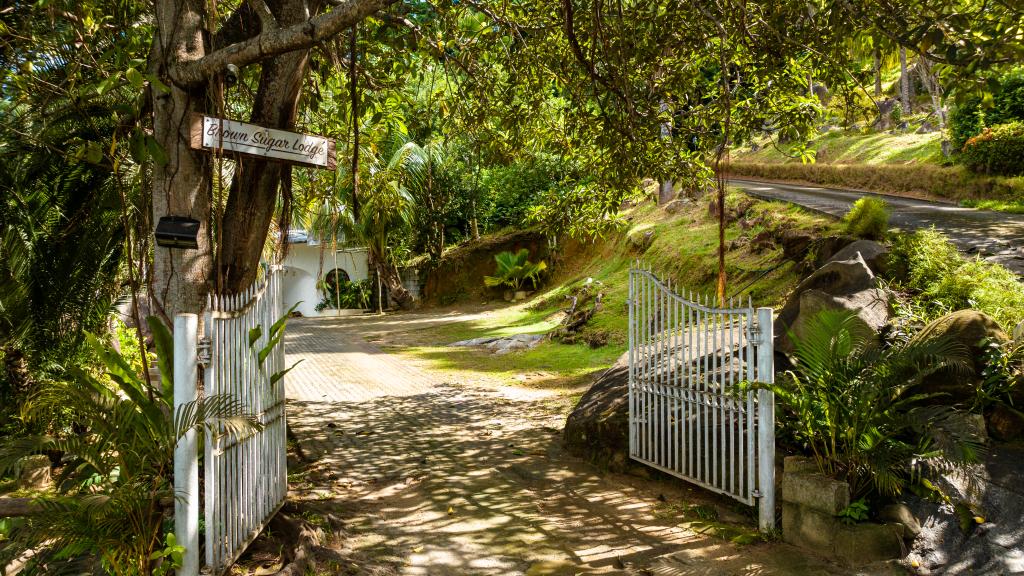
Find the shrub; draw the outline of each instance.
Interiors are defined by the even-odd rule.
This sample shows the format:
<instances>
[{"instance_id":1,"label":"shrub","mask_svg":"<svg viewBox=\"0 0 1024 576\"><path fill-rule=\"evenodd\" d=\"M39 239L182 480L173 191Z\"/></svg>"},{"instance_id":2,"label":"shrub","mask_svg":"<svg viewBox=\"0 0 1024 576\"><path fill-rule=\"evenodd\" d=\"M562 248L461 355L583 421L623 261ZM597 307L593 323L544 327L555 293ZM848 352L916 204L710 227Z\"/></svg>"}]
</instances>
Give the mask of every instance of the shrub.
<instances>
[{"instance_id":1,"label":"shrub","mask_svg":"<svg viewBox=\"0 0 1024 576\"><path fill-rule=\"evenodd\" d=\"M1024 174L1024 121L997 125L984 129L982 133L969 139L963 147L961 161L974 172L985 174L1012 176Z\"/></svg>"},{"instance_id":2,"label":"shrub","mask_svg":"<svg viewBox=\"0 0 1024 576\"><path fill-rule=\"evenodd\" d=\"M954 151L958 152L962 150L965 143L972 137L980 133L985 125L985 115L978 98L970 98L953 108L949 117L950 140Z\"/></svg>"},{"instance_id":3,"label":"shrub","mask_svg":"<svg viewBox=\"0 0 1024 576\"><path fill-rule=\"evenodd\" d=\"M528 261L529 251L524 248L515 253L507 251L499 253L495 257L497 268L494 276L484 276L484 283L488 287L506 286L514 290L519 291L528 279L535 287L540 275L547 267L546 262L532 263Z\"/></svg>"},{"instance_id":4,"label":"shrub","mask_svg":"<svg viewBox=\"0 0 1024 576\"><path fill-rule=\"evenodd\" d=\"M847 233L858 237L876 240L884 239L888 231L890 212L888 206L885 201L873 196L865 196L856 201L843 219Z\"/></svg>"},{"instance_id":5,"label":"shrub","mask_svg":"<svg viewBox=\"0 0 1024 576\"><path fill-rule=\"evenodd\" d=\"M965 259L945 236L933 230L922 230L893 239L891 248L889 274L898 287L912 294L912 313L927 321L956 310L974 308L991 316L1004 327L1011 329L1024 318L1024 287L1013 272L1000 265L979 259Z\"/></svg>"},{"instance_id":6,"label":"shrub","mask_svg":"<svg viewBox=\"0 0 1024 576\"><path fill-rule=\"evenodd\" d=\"M969 139L981 133L985 127L1017 121L1024 121L1024 67L1012 69L999 78L999 88L993 92L990 106L984 106L980 97L972 96L967 98L953 109L950 115L950 124L951 142L955 151L961 151Z\"/></svg>"},{"instance_id":7,"label":"shrub","mask_svg":"<svg viewBox=\"0 0 1024 576\"><path fill-rule=\"evenodd\" d=\"M809 319L803 337L794 337L796 368L771 386L783 414L778 420L815 459L822 473L849 483L852 499L896 496L922 477L940 470L947 464L962 465L975 461L980 444L965 425L964 414L951 407L922 404L929 398L913 391L925 376L943 369L966 370L969 364L968 350L952 340L903 338L883 345L876 334L852 311L828 310Z\"/></svg>"}]
</instances>

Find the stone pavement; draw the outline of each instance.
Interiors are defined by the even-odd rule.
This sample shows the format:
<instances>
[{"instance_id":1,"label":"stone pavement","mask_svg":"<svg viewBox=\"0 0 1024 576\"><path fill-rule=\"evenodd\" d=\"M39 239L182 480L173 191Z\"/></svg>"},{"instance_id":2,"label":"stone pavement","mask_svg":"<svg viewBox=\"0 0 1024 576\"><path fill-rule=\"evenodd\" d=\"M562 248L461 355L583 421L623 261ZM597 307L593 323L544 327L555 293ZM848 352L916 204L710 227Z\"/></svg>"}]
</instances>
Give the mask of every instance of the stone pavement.
<instances>
[{"instance_id":1,"label":"stone pavement","mask_svg":"<svg viewBox=\"0 0 1024 576\"><path fill-rule=\"evenodd\" d=\"M286 346L289 364L303 360L287 377L289 426L307 456L324 473L316 490L322 500L334 502L348 532L343 545L348 558L360 558L375 569L350 568L356 573L425 575L656 574L679 576L695 574L844 574L779 543L741 546L689 530L675 515L665 513L667 502L682 502L694 492L681 484L669 486L631 477L610 477L562 452L559 437L564 418L544 392L472 388L444 382L367 343L359 336L360 319L333 319L301 319L288 323Z\"/></svg>"}]
</instances>

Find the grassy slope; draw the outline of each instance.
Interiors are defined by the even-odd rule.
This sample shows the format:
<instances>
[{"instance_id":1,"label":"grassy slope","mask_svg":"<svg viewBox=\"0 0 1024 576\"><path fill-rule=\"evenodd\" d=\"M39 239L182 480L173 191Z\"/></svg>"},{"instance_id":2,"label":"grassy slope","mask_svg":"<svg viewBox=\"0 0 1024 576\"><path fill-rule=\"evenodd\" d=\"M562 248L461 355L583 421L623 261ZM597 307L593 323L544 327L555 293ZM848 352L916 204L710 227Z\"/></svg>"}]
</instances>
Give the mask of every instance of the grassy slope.
<instances>
[{"instance_id":1,"label":"grassy slope","mask_svg":"<svg viewBox=\"0 0 1024 576\"><path fill-rule=\"evenodd\" d=\"M816 151L816 162L830 164L907 164L920 163L943 164L941 149L941 133L935 132L926 134L852 131L834 130L823 134L809 143L808 148ZM757 141L760 148L756 153L748 146L732 151L732 157L735 161L762 163L800 163L799 157L794 158L784 146L774 147L767 140Z\"/></svg>"},{"instance_id":2,"label":"grassy slope","mask_svg":"<svg viewBox=\"0 0 1024 576\"><path fill-rule=\"evenodd\" d=\"M491 310L481 318L439 326L410 330L391 346L392 351L407 355L431 368L450 373L453 378L472 379L472 375L484 373L498 382L523 383L534 387L573 390L589 382L589 377L613 363L626 350L628 271L631 263L638 257L675 286L707 294L713 292L717 271L717 225L707 212L706 204L701 202L676 215L670 215L648 203L629 212L629 228L592 244L566 246L564 255L545 287L528 301ZM545 333L558 324L567 293L590 277L605 284L604 308L593 318L586 330L608 332L609 344L594 350L585 344L563 344L547 341L531 350L498 357L474 348L450 348L449 343L474 337ZM729 294L752 298L755 304L777 306L799 278L794 266L788 263L772 271L781 261L781 250L775 247L756 254L743 244L728 254ZM741 236L752 237L768 227L796 228L824 232L836 225L831 221L782 203L755 202L747 213L747 218L762 218L765 223L742 232L734 221L726 231L729 243ZM641 256L628 237L653 230L655 240ZM729 197L730 206L751 201L736 192Z\"/></svg>"}]
</instances>

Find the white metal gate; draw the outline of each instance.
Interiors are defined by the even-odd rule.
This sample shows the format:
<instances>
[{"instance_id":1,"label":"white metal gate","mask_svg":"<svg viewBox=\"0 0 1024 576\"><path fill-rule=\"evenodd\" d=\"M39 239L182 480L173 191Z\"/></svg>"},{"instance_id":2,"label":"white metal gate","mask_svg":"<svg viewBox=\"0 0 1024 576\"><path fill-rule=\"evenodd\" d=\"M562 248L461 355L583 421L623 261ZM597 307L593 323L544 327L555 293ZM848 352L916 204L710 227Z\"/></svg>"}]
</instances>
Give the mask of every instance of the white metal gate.
<instances>
[{"instance_id":1,"label":"white metal gate","mask_svg":"<svg viewBox=\"0 0 1024 576\"><path fill-rule=\"evenodd\" d=\"M205 573L223 574L261 531L283 503L287 493L285 400L283 371L285 358L283 338L268 346L281 332L271 329L283 314L280 267L272 267L261 281L239 295L210 295L204 317L202 338L197 338L198 316L180 313L175 319L175 405L187 402L196 397L198 348L205 348L203 395L229 395L239 400L248 412L255 415L263 427L261 431L243 438L208 430L204 439L203 476L203 516L205 523ZM185 547L185 556L178 576L195 576L199 571L199 472L195 433L191 432L179 441L175 455L175 530L178 543Z\"/></svg>"},{"instance_id":2,"label":"white metal gate","mask_svg":"<svg viewBox=\"0 0 1024 576\"><path fill-rule=\"evenodd\" d=\"M774 382L772 310L730 300L726 308L715 308L708 297L678 294L647 269L637 266L629 271L629 379L630 455L633 459L716 492L725 494L749 505L759 504L759 525L763 531L774 527L774 397L769 390L744 388L745 383Z\"/></svg>"},{"instance_id":3,"label":"white metal gate","mask_svg":"<svg viewBox=\"0 0 1024 576\"><path fill-rule=\"evenodd\" d=\"M205 493L204 503L206 566L216 574L224 572L259 533L283 503L287 492L285 395L283 378L272 383L272 376L284 370L284 342L280 341L270 349L262 364L258 356L273 336L270 329L283 313L280 269L276 267L270 270L263 282L240 294L209 297L205 321L205 336L209 344L209 361L205 371L205 390L207 394L229 394L242 400L263 426L263 430L240 441L231 436L216 436L208 432L205 439L204 475ZM250 344L250 334L260 334Z\"/></svg>"}]
</instances>

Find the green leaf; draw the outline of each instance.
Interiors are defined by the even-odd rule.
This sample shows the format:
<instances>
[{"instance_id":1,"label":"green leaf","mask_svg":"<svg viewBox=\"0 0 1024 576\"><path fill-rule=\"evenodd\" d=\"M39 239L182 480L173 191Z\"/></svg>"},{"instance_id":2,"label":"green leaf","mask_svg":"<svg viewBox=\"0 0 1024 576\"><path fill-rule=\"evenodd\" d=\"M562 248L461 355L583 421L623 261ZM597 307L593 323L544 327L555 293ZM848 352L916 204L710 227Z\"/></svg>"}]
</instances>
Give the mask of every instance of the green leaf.
<instances>
[{"instance_id":1,"label":"green leaf","mask_svg":"<svg viewBox=\"0 0 1024 576\"><path fill-rule=\"evenodd\" d=\"M262 325L258 325L248 331L248 345L251 349L255 345L258 340L262 335Z\"/></svg>"},{"instance_id":2,"label":"green leaf","mask_svg":"<svg viewBox=\"0 0 1024 576\"><path fill-rule=\"evenodd\" d=\"M129 82L132 87L137 90L142 89L144 85L145 80L143 76L139 71L134 68L130 68L126 71L125 75Z\"/></svg>"},{"instance_id":3,"label":"green leaf","mask_svg":"<svg viewBox=\"0 0 1024 576\"><path fill-rule=\"evenodd\" d=\"M168 406L173 405L174 359L174 348L173 335L158 316L148 316L146 321L152 333L156 352L158 368L160 372L162 396Z\"/></svg>"},{"instance_id":4,"label":"green leaf","mask_svg":"<svg viewBox=\"0 0 1024 576\"><path fill-rule=\"evenodd\" d=\"M277 372L272 375L269 380L270 385L272 386L280 380L289 372L304 360L299 360L294 364L290 367L282 371Z\"/></svg>"}]
</instances>

